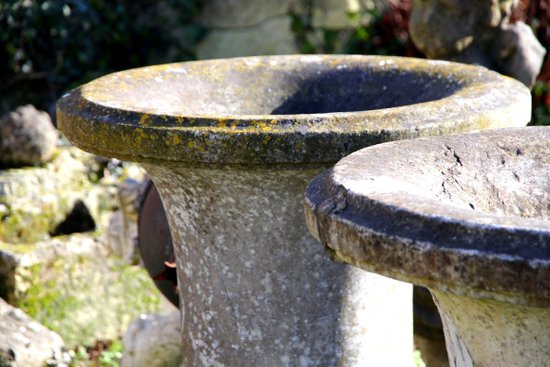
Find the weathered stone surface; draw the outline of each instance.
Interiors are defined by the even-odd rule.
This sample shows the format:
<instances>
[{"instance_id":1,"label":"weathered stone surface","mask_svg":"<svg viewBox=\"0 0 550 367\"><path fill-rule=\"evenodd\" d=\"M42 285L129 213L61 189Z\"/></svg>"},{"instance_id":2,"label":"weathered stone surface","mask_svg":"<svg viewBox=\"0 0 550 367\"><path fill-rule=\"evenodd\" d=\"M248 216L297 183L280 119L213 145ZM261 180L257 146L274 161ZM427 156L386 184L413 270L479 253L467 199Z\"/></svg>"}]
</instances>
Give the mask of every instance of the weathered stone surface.
<instances>
[{"instance_id":1,"label":"weathered stone surface","mask_svg":"<svg viewBox=\"0 0 550 367\"><path fill-rule=\"evenodd\" d=\"M211 30L196 47L196 53L199 59L207 59L254 55L292 54L298 51L293 34L291 30L291 20L289 16L283 15L266 20L256 27L218 30Z\"/></svg>"},{"instance_id":2,"label":"weathered stone surface","mask_svg":"<svg viewBox=\"0 0 550 367\"><path fill-rule=\"evenodd\" d=\"M330 261L304 227L302 197L304 188L313 175L356 149L388 140L498 126L524 126L530 118L530 96L528 90L517 82L481 68L450 63L411 59L358 56L281 56L218 60L157 66L109 75L66 94L58 104L58 122L68 138L80 147L102 155L143 162L163 198L173 233L183 317L183 356L185 365L209 366L218 363L230 365L323 365L355 366L381 358L391 366L412 364L411 286ZM382 326L378 312L389 315ZM391 297L391 308L379 300Z\"/></svg>"},{"instance_id":3,"label":"weathered stone surface","mask_svg":"<svg viewBox=\"0 0 550 367\"><path fill-rule=\"evenodd\" d=\"M38 111L31 105L28 105L19 107L14 111L4 116L0 120L0 164L4 166L12 166L39 165L48 161L52 158L56 148L57 136L57 132L51 121L50 117L46 112Z\"/></svg>"},{"instance_id":4,"label":"weathered stone surface","mask_svg":"<svg viewBox=\"0 0 550 367\"><path fill-rule=\"evenodd\" d=\"M317 177L308 187L306 212L310 230L341 259L365 269L430 288L442 315L451 361L457 366L529 365L544 365L550 350L550 308L550 205L550 128L536 128L487 130L483 132L390 143L364 149L341 160L334 168Z\"/></svg>"},{"instance_id":5,"label":"weathered stone surface","mask_svg":"<svg viewBox=\"0 0 550 367\"><path fill-rule=\"evenodd\" d=\"M154 66L108 75L66 94L58 103L59 125L69 139L81 148L103 156L115 156L125 160L183 162L187 164L245 164L334 162L353 151L366 146L390 140L492 127L523 126L530 120L530 93L519 83L482 68L460 64L407 58L367 56L310 56L257 57L202 61ZM195 97L208 94L205 99Z\"/></svg>"},{"instance_id":6,"label":"weathered stone surface","mask_svg":"<svg viewBox=\"0 0 550 367\"><path fill-rule=\"evenodd\" d=\"M160 308L160 296L146 272L138 266L129 266L122 260L112 256L103 240L86 234L75 234L29 245L19 245L0 243L0 253L15 260L9 269L0 269L0 273L5 272L11 281L8 298L40 322L61 335L69 348L75 344L92 345L98 339L113 339L119 337L133 319L143 312L153 312Z\"/></svg>"},{"instance_id":7,"label":"weathered stone surface","mask_svg":"<svg viewBox=\"0 0 550 367\"><path fill-rule=\"evenodd\" d=\"M169 313L159 314L144 314L130 324L123 337L124 354L121 363L121 367L179 367L182 361L182 353L180 333L181 331L181 319L179 310L175 310Z\"/></svg>"},{"instance_id":8,"label":"weathered stone surface","mask_svg":"<svg viewBox=\"0 0 550 367\"><path fill-rule=\"evenodd\" d=\"M59 335L40 324L28 316L21 310L7 304L4 300L0 298L0 365L14 367L41 367L45 366L47 361L54 360L62 360L62 348L64 344L62 339Z\"/></svg>"},{"instance_id":9,"label":"weathered stone surface","mask_svg":"<svg viewBox=\"0 0 550 367\"><path fill-rule=\"evenodd\" d=\"M398 305L412 303L411 286L397 282L388 285L376 275L354 270L330 261L307 232L303 222L302 195L307 182L320 170L293 169L273 170L198 169L182 168L172 170L144 165L154 179L163 199L172 228L180 229L173 235L177 259L185 259L184 267L179 269L180 299L185 314L183 328L183 365L207 366L219 363L235 366L245 360L252 365L292 366L299 362L307 366L321 365L334 366L340 362L347 366L358 366L365 360L376 362L382 358L394 365L412 364L412 324L405 321L411 317L411 306L404 312L387 306L382 310L389 317L382 319L377 316L381 294ZM394 349L391 357L382 352L387 348Z\"/></svg>"},{"instance_id":10,"label":"weathered stone surface","mask_svg":"<svg viewBox=\"0 0 550 367\"><path fill-rule=\"evenodd\" d=\"M386 233L401 237L403 242L381 237L377 265L373 264L371 269L402 278L405 273L427 285L445 283L445 288L473 295L486 294L489 298L505 299L519 303L542 306L550 304L550 278L543 277L550 269L544 257L550 234L549 213L550 189L550 146L548 142L549 128L530 128L521 129L501 129L478 133L391 143L362 150L340 161L332 172L327 172L311 186L309 205L316 208L315 201L331 190L342 190L342 200L349 210L368 221L363 209L370 207L377 212L377 224ZM370 247L359 247L350 243L337 248L343 255L368 261ZM348 215L346 210L331 218L339 224L338 218ZM383 227L386 219L395 223L390 227ZM321 187L323 180L328 182L326 191ZM369 233L353 236L369 238ZM446 266L434 267L444 261ZM518 280L517 273L521 270L522 277ZM310 216L312 226L317 222ZM354 208L352 204L366 206ZM360 228L368 228L366 223ZM380 253L387 248L388 253Z\"/></svg>"},{"instance_id":11,"label":"weathered stone surface","mask_svg":"<svg viewBox=\"0 0 550 367\"><path fill-rule=\"evenodd\" d=\"M205 27L216 28L247 27L258 25L272 18L288 14L290 9L291 5L295 0L280 0L276 1L266 0L258 0L254 1L242 0L209 0L205 2L199 21Z\"/></svg>"},{"instance_id":12,"label":"weathered stone surface","mask_svg":"<svg viewBox=\"0 0 550 367\"><path fill-rule=\"evenodd\" d=\"M84 205L96 222L100 223L106 220L105 214L113 208L112 198L116 189L116 185L98 183L94 186L88 177L93 163L93 157L74 148L60 148L56 158L42 167L37 167L22 169L9 169L0 171L0 211L2 211L0 225L0 240L13 243L30 243L47 239L66 218L67 214L71 213L76 203L80 202Z\"/></svg>"}]
</instances>

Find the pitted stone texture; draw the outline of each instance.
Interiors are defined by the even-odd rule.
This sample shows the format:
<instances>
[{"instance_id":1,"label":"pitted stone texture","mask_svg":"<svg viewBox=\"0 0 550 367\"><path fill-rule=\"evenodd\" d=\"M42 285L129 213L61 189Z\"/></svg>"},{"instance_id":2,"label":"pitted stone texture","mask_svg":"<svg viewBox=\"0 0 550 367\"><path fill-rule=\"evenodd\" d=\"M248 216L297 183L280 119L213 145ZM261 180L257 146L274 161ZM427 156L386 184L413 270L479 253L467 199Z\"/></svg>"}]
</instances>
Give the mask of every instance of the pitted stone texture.
<instances>
[{"instance_id":1,"label":"pitted stone texture","mask_svg":"<svg viewBox=\"0 0 550 367\"><path fill-rule=\"evenodd\" d=\"M550 260L547 255L550 244L550 129L529 127L524 129L498 129L469 134L388 143L361 150L340 161L333 170L318 178L309 188L308 198L310 225L334 250L368 269L430 287L440 288L459 293L504 300L515 303L545 306L550 306ZM331 205L346 209L331 214ZM328 201L321 205L321 199L326 196ZM312 214L326 218L319 221Z\"/></svg>"},{"instance_id":2,"label":"pitted stone texture","mask_svg":"<svg viewBox=\"0 0 550 367\"><path fill-rule=\"evenodd\" d=\"M375 365L384 364L404 366L412 364L412 327L411 286L331 261L308 233L303 222L302 194L307 183L319 169L197 169L144 165L161 193L171 225L178 265L180 297L183 317L184 366L238 365L277 366L358 366L370 361Z\"/></svg>"},{"instance_id":3,"label":"pitted stone texture","mask_svg":"<svg viewBox=\"0 0 550 367\"><path fill-rule=\"evenodd\" d=\"M40 165L50 160L55 152L58 134L53 125L49 116L46 112L38 111L31 105L27 105L19 107L14 111L0 119L0 164L11 166Z\"/></svg>"},{"instance_id":4,"label":"pitted stone texture","mask_svg":"<svg viewBox=\"0 0 550 367\"><path fill-rule=\"evenodd\" d=\"M68 139L81 148L99 155L146 162L175 161L191 164L246 164L334 162L357 149L384 141L494 127L523 126L530 120L530 92L518 82L482 68L453 63L406 58L351 55L343 56L285 56L255 57L202 61L146 67L107 75L66 94L58 103L58 124Z\"/></svg>"},{"instance_id":5,"label":"pitted stone texture","mask_svg":"<svg viewBox=\"0 0 550 367\"><path fill-rule=\"evenodd\" d=\"M309 228L338 258L367 270L428 287L432 292L442 317L451 366L545 365L550 351L548 329L550 325L550 127L536 128L486 130L482 132L388 143L364 149L343 159L332 169L315 178L307 189L306 216Z\"/></svg>"}]
</instances>

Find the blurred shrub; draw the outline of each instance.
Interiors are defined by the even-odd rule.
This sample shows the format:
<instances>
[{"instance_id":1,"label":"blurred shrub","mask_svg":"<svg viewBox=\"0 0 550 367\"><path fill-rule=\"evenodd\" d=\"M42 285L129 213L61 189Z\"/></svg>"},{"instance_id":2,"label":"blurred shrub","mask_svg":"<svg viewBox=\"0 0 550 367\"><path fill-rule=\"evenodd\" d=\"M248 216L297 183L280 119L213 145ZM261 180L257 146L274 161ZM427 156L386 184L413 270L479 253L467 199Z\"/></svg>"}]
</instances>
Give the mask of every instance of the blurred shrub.
<instances>
[{"instance_id":1,"label":"blurred shrub","mask_svg":"<svg viewBox=\"0 0 550 367\"><path fill-rule=\"evenodd\" d=\"M201 10L200 0L167 0L160 2L152 0L116 0L2 0L0 5L0 110L4 112L20 104L31 103L42 109L52 111L53 104L63 91L108 72L155 63L192 59L191 46L201 37L202 29L192 21Z\"/></svg>"},{"instance_id":2,"label":"blurred shrub","mask_svg":"<svg viewBox=\"0 0 550 367\"><path fill-rule=\"evenodd\" d=\"M526 14L526 23L532 27L542 45L547 48L547 52L544 65L537 79L537 83L533 89L533 119L532 123L536 125L550 125L550 0L537 0L533 1L523 1L527 3Z\"/></svg>"},{"instance_id":3,"label":"blurred shrub","mask_svg":"<svg viewBox=\"0 0 550 367\"><path fill-rule=\"evenodd\" d=\"M54 114L54 103L62 92L108 72L151 64L194 59L193 47L207 31L196 23L205 0L0 0L0 114L13 109L18 105L31 103ZM347 15L354 26L346 29L315 29L312 25L312 15L310 11L292 14L292 28L301 53L347 53L410 56L423 57L411 42L408 29L412 0L393 0L382 11L374 6L367 6ZM550 0L521 0L513 18L524 21L532 27L540 42L547 47L550 43ZM549 125L550 121L550 51L533 92L533 123ZM301 0L310 6L314 0Z\"/></svg>"},{"instance_id":4,"label":"blurred shrub","mask_svg":"<svg viewBox=\"0 0 550 367\"><path fill-rule=\"evenodd\" d=\"M292 29L302 53L332 53L355 54L390 55L421 57L422 55L411 41L408 30L408 25L411 8L411 0L389 1L385 9L378 9L372 1L368 7L360 8L354 12L348 13L349 21L355 26L345 29L314 29L311 20L312 14L293 14Z\"/></svg>"},{"instance_id":5,"label":"blurred shrub","mask_svg":"<svg viewBox=\"0 0 550 367\"><path fill-rule=\"evenodd\" d=\"M423 57L422 53L413 44L409 34L408 27L412 4L412 0L403 0L399 1L393 1L388 4L387 10L380 14L377 9L373 9L369 12L373 19L365 25L361 25L354 29L352 34L346 46L346 53L355 53L385 55L392 55L412 57ZM350 15L353 17L361 17L360 13Z\"/></svg>"}]
</instances>

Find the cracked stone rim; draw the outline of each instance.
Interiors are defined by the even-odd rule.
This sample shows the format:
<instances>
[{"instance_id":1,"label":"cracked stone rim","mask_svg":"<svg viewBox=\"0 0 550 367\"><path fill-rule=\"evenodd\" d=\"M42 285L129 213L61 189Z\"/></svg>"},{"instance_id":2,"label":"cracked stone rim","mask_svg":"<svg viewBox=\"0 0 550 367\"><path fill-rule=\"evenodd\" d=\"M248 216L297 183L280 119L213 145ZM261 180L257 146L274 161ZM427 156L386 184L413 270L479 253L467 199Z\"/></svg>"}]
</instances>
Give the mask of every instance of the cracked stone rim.
<instances>
[{"instance_id":1,"label":"cracked stone rim","mask_svg":"<svg viewBox=\"0 0 550 367\"><path fill-rule=\"evenodd\" d=\"M422 191L423 181L409 182L399 179L397 172L413 166L423 159L422 154L431 149L447 150L466 136L471 150L482 150L483 142L492 141L498 144L504 137L515 136L526 146L539 144L540 154L532 159L542 161L546 168L532 174L540 174L543 186L545 174L550 183L550 129L546 127L519 129L498 129L472 133L388 143L364 149L343 159L332 169L318 176L308 187L306 195L306 216L310 230L341 259L371 271L435 289L535 306L550 306L550 221L546 218L527 218L514 215L478 212L469 207L445 203ZM451 152L449 159L455 160L457 165L464 164L456 152ZM409 158L402 152L416 150L420 153ZM389 159L381 169L379 160L383 155ZM395 148L399 148L401 155L396 156ZM541 195L548 200L550 193ZM389 172L385 178L383 171Z\"/></svg>"}]
</instances>

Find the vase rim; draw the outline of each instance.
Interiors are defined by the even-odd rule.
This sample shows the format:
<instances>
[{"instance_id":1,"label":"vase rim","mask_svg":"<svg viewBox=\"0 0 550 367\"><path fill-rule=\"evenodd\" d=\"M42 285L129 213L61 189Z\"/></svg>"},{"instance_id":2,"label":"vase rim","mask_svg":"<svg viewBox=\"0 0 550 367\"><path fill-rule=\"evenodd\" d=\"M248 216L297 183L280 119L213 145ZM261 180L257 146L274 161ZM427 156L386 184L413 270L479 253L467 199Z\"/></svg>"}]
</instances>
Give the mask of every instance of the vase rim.
<instances>
[{"instance_id":1,"label":"vase rim","mask_svg":"<svg viewBox=\"0 0 550 367\"><path fill-rule=\"evenodd\" d=\"M340 158L362 147L390 140L492 127L525 125L530 119L530 93L521 83L481 67L443 61L399 57L356 55L282 55L194 61L150 66L109 74L68 92L59 100L57 108L59 127L74 144L93 153L129 160L191 162L238 164L335 162ZM384 109L385 81L392 86L388 107ZM332 112L330 104L336 98L339 105ZM269 97L271 85L275 96ZM209 98L217 101L209 106ZM308 110L309 101L315 106Z\"/></svg>"}]
</instances>

